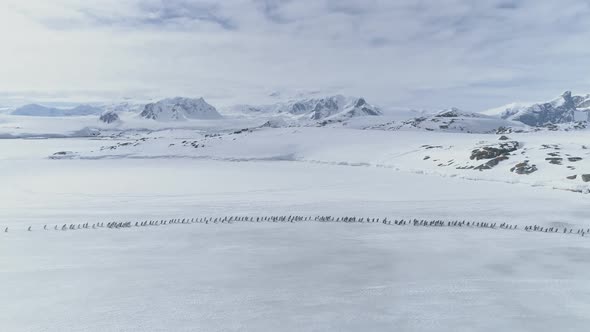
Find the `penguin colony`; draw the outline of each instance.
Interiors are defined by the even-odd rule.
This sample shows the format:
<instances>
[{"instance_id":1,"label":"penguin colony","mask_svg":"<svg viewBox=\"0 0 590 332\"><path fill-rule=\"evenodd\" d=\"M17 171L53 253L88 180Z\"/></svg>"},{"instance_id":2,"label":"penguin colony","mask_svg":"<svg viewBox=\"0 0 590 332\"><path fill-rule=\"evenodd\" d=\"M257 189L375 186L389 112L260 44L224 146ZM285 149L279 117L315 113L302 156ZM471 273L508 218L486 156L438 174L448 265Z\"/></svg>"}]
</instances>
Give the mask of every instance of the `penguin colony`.
<instances>
[{"instance_id":1,"label":"penguin colony","mask_svg":"<svg viewBox=\"0 0 590 332\"><path fill-rule=\"evenodd\" d=\"M401 219L350 217L317 216L315 217L293 216L237 217L239 216L228 216L226 217L210 217L144 221L140 222L119 222L72 224L53 225L53 226L44 225L42 231L66 231L96 229L124 229L128 228L200 223L201 224L231 224L239 222L261 223L261 222L284 223L312 222L375 223L391 226L434 227L461 228L474 228L495 230L498 229L515 231L519 230L528 232L551 233L579 235L583 237L590 233L590 229L559 227L550 227L535 225L528 225L521 229L517 224L464 221L427 220L421 219ZM26 230L30 232L34 230L31 225ZM9 227L5 227L4 232L9 233Z\"/></svg>"}]
</instances>

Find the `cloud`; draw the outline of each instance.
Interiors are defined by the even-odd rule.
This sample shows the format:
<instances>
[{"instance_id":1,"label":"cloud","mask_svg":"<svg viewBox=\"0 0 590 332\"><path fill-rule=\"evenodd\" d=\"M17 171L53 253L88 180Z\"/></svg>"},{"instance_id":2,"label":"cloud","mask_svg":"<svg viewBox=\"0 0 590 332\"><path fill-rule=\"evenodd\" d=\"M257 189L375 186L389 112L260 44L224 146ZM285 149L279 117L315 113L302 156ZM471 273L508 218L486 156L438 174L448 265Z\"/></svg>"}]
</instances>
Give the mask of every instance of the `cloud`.
<instances>
[{"instance_id":1,"label":"cloud","mask_svg":"<svg viewBox=\"0 0 590 332\"><path fill-rule=\"evenodd\" d=\"M56 91L64 91L64 98L78 90L105 98L105 91L117 91L116 98L126 91L158 96L183 94L211 96L220 103L255 102L277 90L282 96L313 90L363 95L379 103L416 107L457 106L476 110L515 100L532 100L540 95L553 96L566 89L590 90L584 69L590 65L589 49L585 46L590 38L590 6L586 0L564 0L559 2L548 0L398 0L103 0L99 2L75 0L8 0L0 15L0 44L11 52L0 52L0 61L5 69L0 78L0 90L55 95Z\"/></svg>"}]
</instances>

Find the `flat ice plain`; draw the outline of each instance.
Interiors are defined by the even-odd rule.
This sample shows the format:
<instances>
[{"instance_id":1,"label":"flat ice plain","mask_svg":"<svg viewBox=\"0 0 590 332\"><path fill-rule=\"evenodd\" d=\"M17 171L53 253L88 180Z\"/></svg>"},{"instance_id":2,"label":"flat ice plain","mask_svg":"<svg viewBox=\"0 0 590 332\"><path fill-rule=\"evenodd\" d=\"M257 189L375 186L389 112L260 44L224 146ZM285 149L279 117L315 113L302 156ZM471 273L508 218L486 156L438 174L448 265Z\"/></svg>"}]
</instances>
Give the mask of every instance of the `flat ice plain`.
<instances>
[{"instance_id":1,"label":"flat ice plain","mask_svg":"<svg viewBox=\"0 0 590 332\"><path fill-rule=\"evenodd\" d=\"M86 139L51 139L43 140L0 140L0 329L4 331L438 331L585 331L590 323L590 237L522 231L525 225L588 228L589 195L518 184L469 180L376 167L363 167L295 161L231 161L183 158L68 160L50 160L46 157L59 150L89 150L105 143ZM55 231L52 226L70 223L150 220L227 216L316 215L464 220L519 224L517 231L464 228L403 227L363 223L269 223L197 224L68 231Z\"/></svg>"}]
</instances>

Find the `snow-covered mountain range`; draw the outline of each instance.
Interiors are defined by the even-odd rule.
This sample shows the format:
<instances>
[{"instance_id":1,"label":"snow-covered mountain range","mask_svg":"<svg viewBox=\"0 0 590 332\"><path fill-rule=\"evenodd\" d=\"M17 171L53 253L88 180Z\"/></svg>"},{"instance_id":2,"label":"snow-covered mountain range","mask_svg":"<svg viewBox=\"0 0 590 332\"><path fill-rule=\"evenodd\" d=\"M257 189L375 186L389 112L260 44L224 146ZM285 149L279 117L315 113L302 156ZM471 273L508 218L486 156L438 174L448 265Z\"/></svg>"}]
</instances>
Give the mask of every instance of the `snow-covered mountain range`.
<instances>
[{"instance_id":1,"label":"snow-covered mountain range","mask_svg":"<svg viewBox=\"0 0 590 332\"><path fill-rule=\"evenodd\" d=\"M506 120L518 121L530 126L538 127L555 124L569 123L579 121L588 121L590 116L590 95L582 96L573 96L570 91L566 91L559 97L553 100L543 103L525 104L511 104L483 112L485 114L499 117Z\"/></svg>"},{"instance_id":2,"label":"snow-covered mountain range","mask_svg":"<svg viewBox=\"0 0 590 332\"><path fill-rule=\"evenodd\" d=\"M233 108L234 111L243 112L253 115L269 115L278 116L291 120L296 120L303 124L312 122L323 121L335 121L366 116L378 116L383 114L380 108L367 102L363 97L346 97L342 95L334 95L322 97L295 99L268 105L260 105L256 106L250 105L241 105Z\"/></svg>"},{"instance_id":3,"label":"snow-covered mountain range","mask_svg":"<svg viewBox=\"0 0 590 332\"><path fill-rule=\"evenodd\" d=\"M82 107L72 108L69 112L59 113L48 111L44 106L23 108L33 111L41 109L46 116L17 116L0 113L0 138L99 137L106 140L114 139L114 143L97 149L52 155L52 159L75 158L150 158L167 157L230 159L295 160L310 162L349 163L372 165L469 178L517 182L554 187L579 192L588 192L590 177L587 137L588 121L580 121L580 115L586 116L590 98L567 93L550 102L524 105L514 104L507 108L480 113L451 108L433 112L424 112L382 109L359 97L332 96L295 99L270 105L233 107L219 111L202 98L176 97L142 105L138 103L125 103L102 106L99 114L76 116L71 114L85 114ZM575 137L565 132L576 130ZM395 144L400 139L404 144Z\"/></svg>"},{"instance_id":4,"label":"snow-covered mountain range","mask_svg":"<svg viewBox=\"0 0 590 332\"><path fill-rule=\"evenodd\" d=\"M221 120L231 123L248 119L247 126L286 127L315 126L349 126L354 128L388 130L417 130L472 133L509 132L544 130L574 130L586 128L590 115L590 95L574 95L567 91L559 97L548 102L534 103L515 103L478 113L452 108L434 112L423 111L387 112L363 98L338 95L330 95L318 97L301 97L266 105L239 105L218 109L201 98L175 97L148 103L129 101L109 104L91 105L81 105L70 108L59 108L35 104L29 104L13 110L9 114L32 117L54 118L67 117L95 117L93 123L80 119L85 125L81 128L97 126L97 123L108 124L110 128L152 128L158 123L168 126L175 122L183 126L199 126L202 120Z\"/></svg>"}]
</instances>

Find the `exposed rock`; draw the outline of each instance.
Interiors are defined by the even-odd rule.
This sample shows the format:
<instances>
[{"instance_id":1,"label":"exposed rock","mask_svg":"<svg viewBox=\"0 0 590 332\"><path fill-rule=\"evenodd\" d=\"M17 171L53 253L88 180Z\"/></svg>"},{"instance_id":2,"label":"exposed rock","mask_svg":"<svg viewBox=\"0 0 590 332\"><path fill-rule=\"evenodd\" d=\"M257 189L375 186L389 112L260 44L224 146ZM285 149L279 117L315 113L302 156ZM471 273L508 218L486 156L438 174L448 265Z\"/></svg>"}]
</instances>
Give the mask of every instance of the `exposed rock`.
<instances>
[{"instance_id":1,"label":"exposed rock","mask_svg":"<svg viewBox=\"0 0 590 332\"><path fill-rule=\"evenodd\" d=\"M549 163L557 165L561 165L563 160L563 158L552 157L550 158L545 158L545 160L549 161Z\"/></svg>"},{"instance_id":2,"label":"exposed rock","mask_svg":"<svg viewBox=\"0 0 590 332\"><path fill-rule=\"evenodd\" d=\"M570 180L575 180L577 177L577 175L573 175L565 177Z\"/></svg>"},{"instance_id":3,"label":"exposed rock","mask_svg":"<svg viewBox=\"0 0 590 332\"><path fill-rule=\"evenodd\" d=\"M479 171L487 170L491 169L496 166L502 161L509 159L507 156L503 155L502 155L489 160L489 161L474 168L476 170L481 170Z\"/></svg>"},{"instance_id":4,"label":"exposed rock","mask_svg":"<svg viewBox=\"0 0 590 332\"><path fill-rule=\"evenodd\" d=\"M471 160L492 159L501 156L505 156L518 149L520 146L519 142L515 141L507 141L502 143L491 145L483 146L473 150L470 157Z\"/></svg>"},{"instance_id":5,"label":"exposed rock","mask_svg":"<svg viewBox=\"0 0 590 332\"><path fill-rule=\"evenodd\" d=\"M101 121L108 124L116 122L120 120L118 114L113 111L108 111L101 114L101 115L99 119Z\"/></svg>"},{"instance_id":6,"label":"exposed rock","mask_svg":"<svg viewBox=\"0 0 590 332\"><path fill-rule=\"evenodd\" d=\"M582 160L584 158L578 157L570 157L569 156L568 161L573 162L577 162Z\"/></svg>"},{"instance_id":7,"label":"exposed rock","mask_svg":"<svg viewBox=\"0 0 590 332\"><path fill-rule=\"evenodd\" d=\"M508 137L504 135L503 134L500 138L499 136L499 140L503 141L508 140L509 140L509 137Z\"/></svg>"},{"instance_id":8,"label":"exposed rock","mask_svg":"<svg viewBox=\"0 0 590 332\"><path fill-rule=\"evenodd\" d=\"M538 169L535 164L531 165L530 166L528 161L526 161L519 163L510 169L512 170L511 171L517 174L526 175L530 174L538 170Z\"/></svg>"},{"instance_id":9,"label":"exposed rock","mask_svg":"<svg viewBox=\"0 0 590 332\"><path fill-rule=\"evenodd\" d=\"M59 151L50 156L49 155L49 159L73 159L78 156L77 155L75 152L69 151Z\"/></svg>"},{"instance_id":10,"label":"exposed rock","mask_svg":"<svg viewBox=\"0 0 590 332\"><path fill-rule=\"evenodd\" d=\"M590 182L590 174L582 174L581 176L583 181L586 182Z\"/></svg>"}]
</instances>

